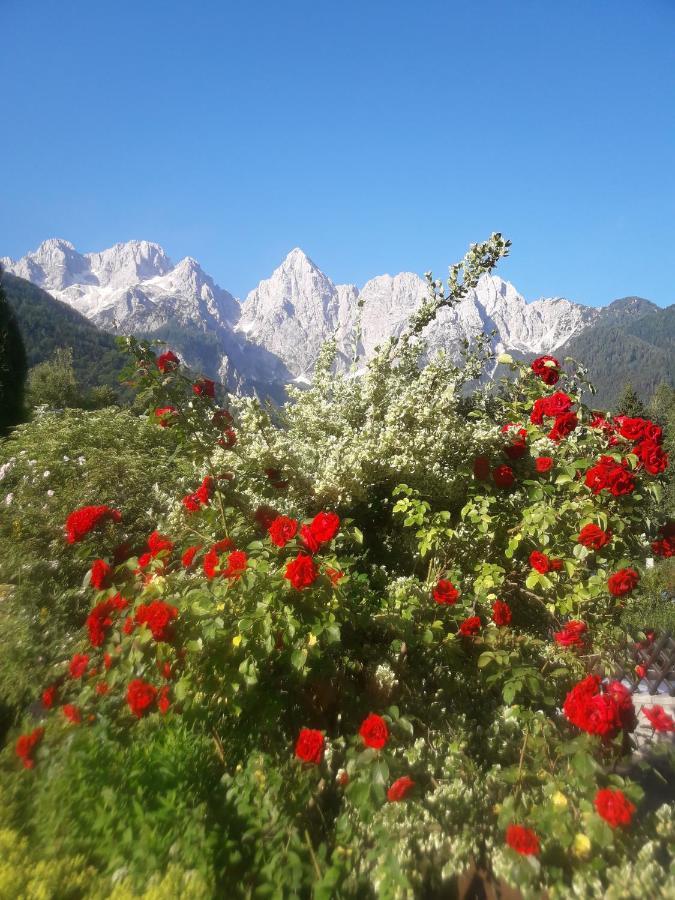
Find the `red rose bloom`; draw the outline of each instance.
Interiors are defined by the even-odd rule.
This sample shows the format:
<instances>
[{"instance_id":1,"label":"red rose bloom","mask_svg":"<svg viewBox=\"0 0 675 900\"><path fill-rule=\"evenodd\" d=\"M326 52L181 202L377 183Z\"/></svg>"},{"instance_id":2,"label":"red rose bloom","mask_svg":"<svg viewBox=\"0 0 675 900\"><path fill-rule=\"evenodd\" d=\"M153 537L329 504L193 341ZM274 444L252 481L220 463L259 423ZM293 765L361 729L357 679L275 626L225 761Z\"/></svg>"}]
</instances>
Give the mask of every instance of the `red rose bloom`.
<instances>
[{"instance_id":1,"label":"red rose bloom","mask_svg":"<svg viewBox=\"0 0 675 900\"><path fill-rule=\"evenodd\" d=\"M86 623L91 644L95 647L99 647L103 645L109 628L112 626L113 621L112 617L114 612L119 608L115 598L110 598L101 602L94 607L87 618Z\"/></svg>"},{"instance_id":2,"label":"red rose bloom","mask_svg":"<svg viewBox=\"0 0 675 900\"><path fill-rule=\"evenodd\" d=\"M630 825L633 815L637 808L632 804L621 790L600 789L596 794L594 802L595 809L602 818L613 828Z\"/></svg>"},{"instance_id":3,"label":"red rose bloom","mask_svg":"<svg viewBox=\"0 0 675 900\"><path fill-rule=\"evenodd\" d=\"M245 572L247 565L247 554L243 551L239 551L235 550L228 555L227 562L227 567L223 573L223 577L233 579L237 579Z\"/></svg>"},{"instance_id":4,"label":"red rose bloom","mask_svg":"<svg viewBox=\"0 0 675 900\"><path fill-rule=\"evenodd\" d=\"M631 691L618 681L614 680L607 685L606 690L607 695L612 698L616 705L621 726L625 731L632 732L635 728L637 724L637 718L633 703Z\"/></svg>"},{"instance_id":5,"label":"red rose bloom","mask_svg":"<svg viewBox=\"0 0 675 900\"><path fill-rule=\"evenodd\" d=\"M319 765L322 761L324 752L325 742L324 736L321 731L307 728L301 728L295 747L295 756L304 762Z\"/></svg>"},{"instance_id":6,"label":"red rose bloom","mask_svg":"<svg viewBox=\"0 0 675 900\"><path fill-rule=\"evenodd\" d=\"M339 531L340 523L339 517L334 512L320 512L314 518L309 526L313 536L321 544L331 541Z\"/></svg>"},{"instance_id":7,"label":"red rose bloom","mask_svg":"<svg viewBox=\"0 0 675 900\"><path fill-rule=\"evenodd\" d=\"M217 444L224 449L230 449L236 445L237 441L237 436L235 430L232 428L228 428L224 430L222 438L218 439Z\"/></svg>"},{"instance_id":8,"label":"red rose bloom","mask_svg":"<svg viewBox=\"0 0 675 900\"><path fill-rule=\"evenodd\" d=\"M622 727L633 728L635 721L634 710L629 692L617 689L616 683L609 684L608 693L600 693L600 679L596 676L589 676L574 687L568 694L563 705L563 711L568 720L577 727L591 734L598 735L606 739L613 737Z\"/></svg>"},{"instance_id":9,"label":"red rose bloom","mask_svg":"<svg viewBox=\"0 0 675 900\"><path fill-rule=\"evenodd\" d=\"M161 600L155 600L148 604L141 604L135 612L135 623L140 626L146 625L150 630L155 641L160 642L169 642L172 637L172 623L178 616L177 608Z\"/></svg>"},{"instance_id":10,"label":"red rose bloom","mask_svg":"<svg viewBox=\"0 0 675 900\"><path fill-rule=\"evenodd\" d=\"M138 718L143 717L155 703L157 695L157 691L154 686L139 679L135 679L128 685L127 694L127 702L132 714Z\"/></svg>"},{"instance_id":11,"label":"red rose bloom","mask_svg":"<svg viewBox=\"0 0 675 900\"><path fill-rule=\"evenodd\" d=\"M659 445L649 440L645 440L635 446L633 452L637 455L646 471L650 474L657 475L665 471L668 467L668 456Z\"/></svg>"},{"instance_id":12,"label":"red rose bloom","mask_svg":"<svg viewBox=\"0 0 675 900\"><path fill-rule=\"evenodd\" d=\"M675 732L675 722L671 716L667 714L662 706L656 705L650 708L643 707L642 712L649 721L656 732L663 733Z\"/></svg>"},{"instance_id":13,"label":"red rose bloom","mask_svg":"<svg viewBox=\"0 0 675 900\"><path fill-rule=\"evenodd\" d=\"M207 476L203 480L201 485L196 492L183 497L182 502L186 509L191 512L197 511L203 506L209 505L214 486L214 480L211 476Z\"/></svg>"},{"instance_id":14,"label":"red rose bloom","mask_svg":"<svg viewBox=\"0 0 675 900\"><path fill-rule=\"evenodd\" d=\"M492 610L492 618L497 626L505 626L509 625L512 619L512 613L509 605L501 600L497 600L493 603Z\"/></svg>"},{"instance_id":15,"label":"red rose bloom","mask_svg":"<svg viewBox=\"0 0 675 900\"><path fill-rule=\"evenodd\" d=\"M312 557L299 552L295 559L291 561L287 564L284 576L292 585L295 589L300 590L309 586L314 583L319 573Z\"/></svg>"},{"instance_id":16,"label":"red rose bloom","mask_svg":"<svg viewBox=\"0 0 675 900\"><path fill-rule=\"evenodd\" d=\"M579 649L583 649L586 645L586 640L587 626L584 622L576 620L571 620L563 625L562 630L554 634L554 638L555 642L564 647Z\"/></svg>"},{"instance_id":17,"label":"red rose bloom","mask_svg":"<svg viewBox=\"0 0 675 900\"><path fill-rule=\"evenodd\" d=\"M38 727L28 734L22 735L18 738L15 747L16 754L22 761L24 768L29 769L33 768L35 764L32 754L41 741L44 735L44 728Z\"/></svg>"},{"instance_id":18,"label":"red rose bloom","mask_svg":"<svg viewBox=\"0 0 675 900\"><path fill-rule=\"evenodd\" d=\"M278 547L282 548L295 537L298 529L298 524L297 520L282 515L275 518L268 528L268 532L272 543Z\"/></svg>"},{"instance_id":19,"label":"red rose bloom","mask_svg":"<svg viewBox=\"0 0 675 900\"><path fill-rule=\"evenodd\" d=\"M498 487L507 489L513 486L515 479L513 471L510 466L504 464L499 466L498 466L492 470L492 476L495 483Z\"/></svg>"},{"instance_id":20,"label":"red rose bloom","mask_svg":"<svg viewBox=\"0 0 675 900\"><path fill-rule=\"evenodd\" d=\"M167 406L154 409L154 415L158 425L163 428L171 427L173 425L178 414L178 410L173 406Z\"/></svg>"},{"instance_id":21,"label":"red rose bloom","mask_svg":"<svg viewBox=\"0 0 675 900\"><path fill-rule=\"evenodd\" d=\"M74 511L67 517L65 525L68 542L72 544L81 540L95 528L105 522L110 520L116 523L121 522L121 513L105 505L82 507Z\"/></svg>"},{"instance_id":22,"label":"red rose bloom","mask_svg":"<svg viewBox=\"0 0 675 900\"><path fill-rule=\"evenodd\" d=\"M81 714L78 708L71 704L67 704L62 707L63 715L73 724L81 724Z\"/></svg>"},{"instance_id":23,"label":"red rose bloom","mask_svg":"<svg viewBox=\"0 0 675 900\"><path fill-rule=\"evenodd\" d=\"M389 738L389 731L386 722L378 714L370 713L360 726L359 733L366 746L379 750L383 748L387 743Z\"/></svg>"},{"instance_id":24,"label":"red rose bloom","mask_svg":"<svg viewBox=\"0 0 675 900\"><path fill-rule=\"evenodd\" d=\"M215 397L215 382L206 378L199 378L193 385L192 390L195 395L204 397L213 398Z\"/></svg>"},{"instance_id":25,"label":"red rose bloom","mask_svg":"<svg viewBox=\"0 0 675 900\"><path fill-rule=\"evenodd\" d=\"M531 364L531 368L534 374L542 380L547 385L554 385L558 382L560 375L560 363L553 356L544 355L534 360Z\"/></svg>"},{"instance_id":26,"label":"red rose bloom","mask_svg":"<svg viewBox=\"0 0 675 900\"><path fill-rule=\"evenodd\" d=\"M107 694L109 690L108 684L104 681L97 683L95 690L98 695L103 696Z\"/></svg>"},{"instance_id":27,"label":"red rose bloom","mask_svg":"<svg viewBox=\"0 0 675 900\"><path fill-rule=\"evenodd\" d=\"M112 570L111 566L101 559L97 559L92 564L90 572L90 585L97 590L104 590L110 587L112 579Z\"/></svg>"},{"instance_id":28,"label":"red rose bloom","mask_svg":"<svg viewBox=\"0 0 675 900\"><path fill-rule=\"evenodd\" d=\"M170 707L169 690L169 686L163 686L159 692L158 708L162 715L165 715L168 711Z\"/></svg>"},{"instance_id":29,"label":"red rose bloom","mask_svg":"<svg viewBox=\"0 0 675 900\"><path fill-rule=\"evenodd\" d=\"M394 782L389 788L387 792L387 798L389 802L399 802L405 799L408 794L413 788L415 786L415 782L407 776L402 776Z\"/></svg>"},{"instance_id":30,"label":"red rose bloom","mask_svg":"<svg viewBox=\"0 0 675 900\"><path fill-rule=\"evenodd\" d=\"M660 443L662 439L662 429L651 421L643 418L633 418L622 416L614 418L621 436L634 443L639 441L646 440L656 443Z\"/></svg>"},{"instance_id":31,"label":"red rose bloom","mask_svg":"<svg viewBox=\"0 0 675 900\"><path fill-rule=\"evenodd\" d=\"M455 604L459 596L459 592L449 580L443 579L439 579L432 592L433 599L439 604L446 605Z\"/></svg>"},{"instance_id":32,"label":"red rose bloom","mask_svg":"<svg viewBox=\"0 0 675 900\"><path fill-rule=\"evenodd\" d=\"M84 654L75 654L72 658L69 667L69 673L72 678L77 679L81 678L86 671L89 661L89 656Z\"/></svg>"},{"instance_id":33,"label":"red rose bloom","mask_svg":"<svg viewBox=\"0 0 675 900\"><path fill-rule=\"evenodd\" d=\"M556 417L568 413L571 409L573 402L571 398L563 392L558 391L547 397L543 398L543 407L544 415L550 417Z\"/></svg>"},{"instance_id":34,"label":"red rose bloom","mask_svg":"<svg viewBox=\"0 0 675 900\"><path fill-rule=\"evenodd\" d=\"M515 824L510 824L506 831L506 844L520 854L528 856L533 855L538 855L540 852L540 844L537 836L534 831L523 826Z\"/></svg>"},{"instance_id":35,"label":"red rose bloom","mask_svg":"<svg viewBox=\"0 0 675 900\"><path fill-rule=\"evenodd\" d=\"M618 465L611 457L603 455L595 466L587 470L585 477L585 484L592 490L593 494L598 494L603 490L608 490L616 497L632 493L635 487L634 478L625 461Z\"/></svg>"},{"instance_id":36,"label":"red rose bloom","mask_svg":"<svg viewBox=\"0 0 675 900\"><path fill-rule=\"evenodd\" d=\"M563 567L563 559L550 559L550 566L552 571L561 571Z\"/></svg>"},{"instance_id":37,"label":"red rose bloom","mask_svg":"<svg viewBox=\"0 0 675 900\"><path fill-rule=\"evenodd\" d=\"M185 568L189 568L194 561L196 555L199 551L201 549L201 545L195 545L188 547L182 555L181 560L182 566Z\"/></svg>"},{"instance_id":38,"label":"red rose bloom","mask_svg":"<svg viewBox=\"0 0 675 900\"><path fill-rule=\"evenodd\" d=\"M461 622L459 626L459 632L462 636L471 637L475 636L480 631L481 625L481 619L477 616L472 616Z\"/></svg>"},{"instance_id":39,"label":"red rose bloom","mask_svg":"<svg viewBox=\"0 0 675 900\"><path fill-rule=\"evenodd\" d=\"M522 458L527 453L527 431L520 427L515 434L511 436L511 443L503 451L509 458L514 460ZM502 429L507 431L512 427L517 426L506 426Z\"/></svg>"},{"instance_id":40,"label":"red rose bloom","mask_svg":"<svg viewBox=\"0 0 675 900\"><path fill-rule=\"evenodd\" d=\"M473 465L474 476L477 480L486 481L490 478L490 462L488 457L482 455L475 457Z\"/></svg>"},{"instance_id":41,"label":"red rose bloom","mask_svg":"<svg viewBox=\"0 0 675 900\"><path fill-rule=\"evenodd\" d=\"M313 554L317 552L320 548L320 544L311 529L310 525L302 525L300 529L300 538L308 551Z\"/></svg>"},{"instance_id":42,"label":"red rose bloom","mask_svg":"<svg viewBox=\"0 0 675 900\"><path fill-rule=\"evenodd\" d=\"M43 691L41 696L42 704L45 709L51 709L53 705L56 698L57 688L57 684L52 684Z\"/></svg>"},{"instance_id":43,"label":"red rose bloom","mask_svg":"<svg viewBox=\"0 0 675 900\"><path fill-rule=\"evenodd\" d=\"M542 474L548 472L552 468L554 464L554 460L550 457L539 457L535 459L535 467L537 472Z\"/></svg>"},{"instance_id":44,"label":"red rose bloom","mask_svg":"<svg viewBox=\"0 0 675 900\"><path fill-rule=\"evenodd\" d=\"M611 531L605 531L594 524L587 524L581 530L577 538L577 542L594 551L598 551L610 542L612 535Z\"/></svg>"},{"instance_id":45,"label":"red rose bloom","mask_svg":"<svg viewBox=\"0 0 675 900\"><path fill-rule=\"evenodd\" d=\"M330 567L325 568L325 573L329 578L334 588L344 576L344 573Z\"/></svg>"},{"instance_id":46,"label":"red rose bloom","mask_svg":"<svg viewBox=\"0 0 675 900\"><path fill-rule=\"evenodd\" d=\"M608 588L610 593L614 596L621 597L631 592L637 585L639 581L639 575L633 568L624 568L611 575L608 580Z\"/></svg>"},{"instance_id":47,"label":"red rose bloom","mask_svg":"<svg viewBox=\"0 0 675 900\"><path fill-rule=\"evenodd\" d=\"M166 351L157 358L156 363L158 369L163 374L173 371L180 365L180 359L171 351Z\"/></svg>"},{"instance_id":48,"label":"red rose bloom","mask_svg":"<svg viewBox=\"0 0 675 900\"><path fill-rule=\"evenodd\" d=\"M530 555L529 560L530 566L540 573L545 574L549 572L551 567L551 561L547 555L539 551L534 550Z\"/></svg>"},{"instance_id":49,"label":"red rose bloom","mask_svg":"<svg viewBox=\"0 0 675 900\"><path fill-rule=\"evenodd\" d=\"M568 436L575 430L578 424L578 419L576 414L572 412L568 412L557 416L553 426L548 435L551 440L559 441Z\"/></svg>"}]
</instances>

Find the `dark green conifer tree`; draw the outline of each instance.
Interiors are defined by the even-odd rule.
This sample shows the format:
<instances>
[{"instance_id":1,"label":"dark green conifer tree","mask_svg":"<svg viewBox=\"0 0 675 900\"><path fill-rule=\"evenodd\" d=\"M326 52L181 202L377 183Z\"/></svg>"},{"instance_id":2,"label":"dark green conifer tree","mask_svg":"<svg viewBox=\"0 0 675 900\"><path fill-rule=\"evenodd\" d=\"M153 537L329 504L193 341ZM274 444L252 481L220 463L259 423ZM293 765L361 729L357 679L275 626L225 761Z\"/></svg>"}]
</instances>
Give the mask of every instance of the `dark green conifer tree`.
<instances>
[{"instance_id":1,"label":"dark green conifer tree","mask_svg":"<svg viewBox=\"0 0 675 900\"><path fill-rule=\"evenodd\" d=\"M646 408L631 383L627 382L624 386L623 390L616 403L616 410L617 414L633 417L646 417Z\"/></svg>"},{"instance_id":2,"label":"dark green conifer tree","mask_svg":"<svg viewBox=\"0 0 675 900\"><path fill-rule=\"evenodd\" d=\"M27 361L25 348L15 315L7 300L2 287L2 270L0 267L0 429L17 424L22 420L24 412L24 387L27 374Z\"/></svg>"}]
</instances>

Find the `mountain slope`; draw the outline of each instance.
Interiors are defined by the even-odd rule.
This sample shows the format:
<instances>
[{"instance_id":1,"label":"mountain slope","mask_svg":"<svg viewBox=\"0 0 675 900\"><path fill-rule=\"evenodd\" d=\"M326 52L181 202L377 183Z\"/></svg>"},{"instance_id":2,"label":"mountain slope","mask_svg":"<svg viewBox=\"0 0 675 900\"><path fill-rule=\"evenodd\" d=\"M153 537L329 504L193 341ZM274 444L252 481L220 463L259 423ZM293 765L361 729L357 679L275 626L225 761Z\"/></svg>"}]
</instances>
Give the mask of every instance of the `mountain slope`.
<instances>
[{"instance_id":1,"label":"mountain slope","mask_svg":"<svg viewBox=\"0 0 675 900\"><path fill-rule=\"evenodd\" d=\"M56 349L69 347L73 349L73 363L76 375L81 386L87 389L101 385L109 385L119 389L119 374L126 363L126 358L116 346L114 337L101 330L69 306L28 281L4 272L2 283L8 302L14 311L24 340L29 366L33 366L50 358Z\"/></svg>"}]
</instances>

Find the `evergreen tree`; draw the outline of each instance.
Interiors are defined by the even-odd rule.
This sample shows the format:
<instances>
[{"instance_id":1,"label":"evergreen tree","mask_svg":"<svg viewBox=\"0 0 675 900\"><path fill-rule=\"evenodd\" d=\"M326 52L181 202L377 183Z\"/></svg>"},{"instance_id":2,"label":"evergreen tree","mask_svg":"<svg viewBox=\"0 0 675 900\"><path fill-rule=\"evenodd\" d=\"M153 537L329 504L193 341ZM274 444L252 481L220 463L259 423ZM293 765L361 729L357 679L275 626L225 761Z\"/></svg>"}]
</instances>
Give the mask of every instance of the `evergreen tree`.
<instances>
[{"instance_id":1,"label":"evergreen tree","mask_svg":"<svg viewBox=\"0 0 675 900\"><path fill-rule=\"evenodd\" d=\"M617 414L633 417L646 417L646 412L645 407L633 386L631 382L626 382L616 405Z\"/></svg>"},{"instance_id":2,"label":"evergreen tree","mask_svg":"<svg viewBox=\"0 0 675 900\"><path fill-rule=\"evenodd\" d=\"M2 270L0 267L0 428L4 428L18 423L22 419L24 390L27 371L27 364L25 347L14 312L9 305L2 287Z\"/></svg>"},{"instance_id":3,"label":"evergreen tree","mask_svg":"<svg viewBox=\"0 0 675 900\"><path fill-rule=\"evenodd\" d=\"M83 406L83 400L73 366L73 354L71 348L61 348L56 350L52 358L31 368L28 377L28 399L32 407L44 405L52 409L69 408L75 408Z\"/></svg>"}]
</instances>

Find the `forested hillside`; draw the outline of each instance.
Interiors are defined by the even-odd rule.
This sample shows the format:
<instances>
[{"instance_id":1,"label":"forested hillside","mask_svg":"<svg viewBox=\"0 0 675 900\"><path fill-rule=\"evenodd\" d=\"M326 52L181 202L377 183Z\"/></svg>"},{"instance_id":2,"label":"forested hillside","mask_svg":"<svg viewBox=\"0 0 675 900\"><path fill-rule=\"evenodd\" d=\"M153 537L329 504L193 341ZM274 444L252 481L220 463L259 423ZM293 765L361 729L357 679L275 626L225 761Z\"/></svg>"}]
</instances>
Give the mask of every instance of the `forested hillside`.
<instances>
[{"instance_id":1,"label":"forested hillside","mask_svg":"<svg viewBox=\"0 0 675 900\"><path fill-rule=\"evenodd\" d=\"M2 276L2 284L10 306L14 311L25 343L29 368L52 358L58 348L73 348L73 366L81 388L88 389L102 385L119 386L119 374L125 364L125 357L117 348L114 337L100 330L79 313L28 281L6 273Z\"/></svg>"}]
</instances>

